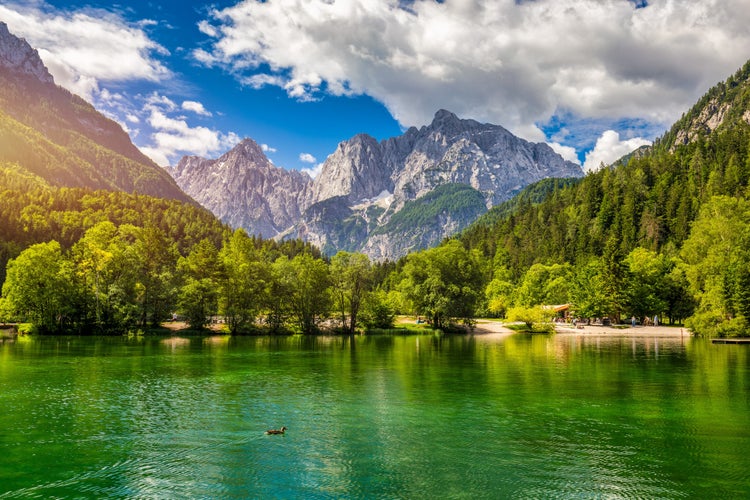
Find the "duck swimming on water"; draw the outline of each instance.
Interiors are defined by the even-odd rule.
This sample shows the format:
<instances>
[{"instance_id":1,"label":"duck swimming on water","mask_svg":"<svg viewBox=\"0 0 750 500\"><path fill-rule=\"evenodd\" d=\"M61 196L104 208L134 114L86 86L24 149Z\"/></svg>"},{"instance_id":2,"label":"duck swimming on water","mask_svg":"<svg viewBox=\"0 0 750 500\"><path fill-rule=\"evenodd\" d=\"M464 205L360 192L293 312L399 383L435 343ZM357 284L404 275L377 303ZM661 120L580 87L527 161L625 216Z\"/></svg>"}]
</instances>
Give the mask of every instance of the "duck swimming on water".
<instances>
[{"instance_id":1,"label":"duck swimming on water","mask_svg":"<svg viewBox=\"0 0 750 500\"><path fill-rule=\"evenodd\" d=\"M274 429L268 430L264 433L267 434L271 435L280 434L284 434L287 429L285 426L283 426L279 429Z\"/></svg>"}]
</instances>

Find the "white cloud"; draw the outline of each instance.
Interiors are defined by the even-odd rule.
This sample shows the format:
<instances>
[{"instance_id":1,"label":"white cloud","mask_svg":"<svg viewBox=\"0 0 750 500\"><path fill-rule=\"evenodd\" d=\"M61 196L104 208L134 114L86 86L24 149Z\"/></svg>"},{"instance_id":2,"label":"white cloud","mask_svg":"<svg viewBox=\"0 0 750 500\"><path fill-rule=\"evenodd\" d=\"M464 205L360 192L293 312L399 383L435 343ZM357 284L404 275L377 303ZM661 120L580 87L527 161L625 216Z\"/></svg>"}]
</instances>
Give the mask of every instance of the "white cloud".
<instances>
[{"instance_id":1,"label":"white cloud","mask_svg":"<svg viewBox=\"0 0 750 500\"><path fill-rule=\"evenodd\" d=\"M139 147L143 152L158 164L164 166L172 164L183 155L194 155L206 157L225 152L230 149L241 141L240 137L233 132L225 133L202 126L191 126L184 117L174 117L169 114L177 110L175 104L169 98L154 93L146 98L144 109L148 114L147 122L152 129L150 136L151 144Z\"/></svg>"},{"instance_id":2,"label":"white cloud","mask_svg":"<svg viewBox=\"0 0 750 500\"><path fill-rule=\"evenodd\" d=\"M154 161L158 165L164 167L169 166L171 162L168 156L161 149L153 147L143 146L139 148L143 153Z\"/></svg>"},{"instance_id":3,"label":"white cloud","mask_svg":"<svg viewBox=\"0 0 750 500\"><path fill-rule=\"evenodd\" d=\"M564 159L580 165L580 162L575 147L565 146L555 142L548 143L548 145Z\"/></svg>"},{"instance_id":4,"label":"white cloud","mask_svg":"<svg viewBox=\"0 0 750 500\"><path fill-rule=\"evenodd\" d=\"M317 160L312 154L308 153L300 153L299 158L300 161L307 163L315 163L318 161Z\"/></svg>"},{"instance_id":5,"label":"white cloud","mask_svg":"<svg viewBox=\"0 0 750 500\"><path fill-rule=\"evenodd\" d=\"M651 142L642 138L634 138L625 140L621 140L618 132L611 130L607 130L599 137L593 150L587 153L583 167L584 171L596 171L603 163L606 167L623 156L642 146L651 144Z\"/></svg>"},{"instance_id":6,"label":"white cloud","mask_svg":"<svg viewBox=\"0 0 750 500\"><path fill-rule=\"evenodd\" d=\"M672 0L653 0L643 9L626 0L447 1L415 0L404 9L402 0L353 0L334 2L327 0L277 0L266 2L246 1L212 13L212 18L201 23L201 32L214 39L212 48L195 51L194 56L206 65L224 64L244 83L255 87L277 85L299 100L312 99L326 92L337 95L367 94L384 103L398 121L405 126L428 124L437 108L447 108L462 116L500 124L533 140L538 133L535 123L544 123L558 111L591 118L640 118L666 125L675 119L717 80L732 73L746 60L750 37L750 11L745 0L711 0L683 3Z\"/></svg>"},{"instance_id":7,"label":"white cloud","mask_svg":"<svg viewBox=\"0 0 750 500\"><path fill-rule=\"evenodd\" d=\"M301 169L301 172L308 174L311 178L315 179L321 172L323 167L323 163L321 162L311 168L305 168Z\"/></svg>"},{"instance_id":8,"label":"white cloud","mask_svg":"<svg viewBox=\"0 0 750 500\"><path fill-rule=\"evenodd\" d=\"M182 109L187 111L191 111L199 115L209 117L213 114L206 110L203 104L199 102L186 100L181 105Z\"/></svg>"},{"instance_id":9,"label":"white cloud","mask_svg":"<svg viewBox=\"0 0 750 500\"><path fill-rule=\"evenodd\" d=\"M38 52L58 84L90 101L98 94L101 82L119 82L135 80L159 81L171 75L170 71L153 55L165 55L168 51L150 39L143 28L151 22L145 21L133 26L116 15L102 10L90 11L47 13L42 9L51 10L44 2L32 2L30 6L14 4L0 5L0 19L6 22L11 32L26 39Z\"/></svg>"},{"instance_id":10,"label":"white cloud","mask_svg":"<svg viewBox=\"0 0 750 500\"><path fill-rule=\"evenodd\" d=\"M264 144L262 144L260 145L263 152L268 153L273 153L277 152L277 149L269 146L270 145Z\"/></svg>"}]
</instances>

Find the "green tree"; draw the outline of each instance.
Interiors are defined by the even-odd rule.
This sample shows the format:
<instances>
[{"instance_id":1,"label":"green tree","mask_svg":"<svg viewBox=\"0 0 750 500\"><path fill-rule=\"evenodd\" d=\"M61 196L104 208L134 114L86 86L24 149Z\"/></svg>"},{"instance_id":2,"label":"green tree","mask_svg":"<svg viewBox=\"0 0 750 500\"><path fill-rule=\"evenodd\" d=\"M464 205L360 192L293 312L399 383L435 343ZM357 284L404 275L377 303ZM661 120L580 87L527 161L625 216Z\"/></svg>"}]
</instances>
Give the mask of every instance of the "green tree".
<instances>
[{"instance_id":1,"label":"green tree","mask_svg":"<svg viewBox=\"0 0 750 500\"><path fill-rule=\"evenodd\" d=\"M505 317L507 310L511 305L515 288L510 271L504 264L496 267L493 273L493 278L485 289L485 295L487 302L487 310L498 317Z\"/></svg>"},{"instance_id":2,"label":"green tree","mask_svg":"<svg viewBox=\"0 0 750 500\"><path fill-rule=\"evenodd\" d=\"M672 263L671 270L662 283L662 296L665 302L665 311L666 316L669 320L670 324L681 323L693 314L697 305L696 301L690 290L690 284L687 278L686 271L686 266L679 258L672 258Z\"/></svg>"},{"instance_id":3,"label":"green tree","mask_svg":"<svg viewBox=\"0 0 750 500\"><path fill-rule=\"evenodd\" d=\"M360 318L363 325L368 329L378 328L383 329L393 328L395 319L394 309L388 297L388 293L383 290L375 290L364 297L360 314Z\"/></svg>"},{"instance_id":4,"label":"green tree","mask_svg":"<svg viewBox=\"0 0 750 500\"><path fill-rule=\"evenodd\" d=\"M569 264L555 264L549 265L533 264L526 272L514 295L516 304L526 306L561 304L569 303L569 287L572 268Z\"/></svg>"},{"instance_id":5,"label":"green tree","mask_svg":"<svg viewBox=\"0 0 750 500\"><path fill-rule=\"evenodd\" d=\"M340 251L331 259L330 273L335 306L340 313L342 326L346 332L353 334L356 330L358 316L362 303L372 286L373 270L369 259L365 254Z\"/></svg>"},{"instance_id":6,"label":"green tree","mask_svg":"<svg viewBox=\"0 0 750 500\"><path fill-rule=\"evenodd\" d=\"M137 308L135 302L135 270L138 266L131 246L136 228L126 224L118 228L110 221L104 221L90 228L72 248L72 257L78 274L85 288L90 310L93 308L91 321L96 328L105 331L122 330L136 322Z\"/></svg>"},{"instance_id":7,"label":"green tree","mask_svg":"<svg viewBox=\"0 0 750 500\"><path fill-rule=\"evenodd\" d=\"M742 300L736 293L742 288L737 285L743 282L742 270L750 266L747 249L750 244L750 205L747 200L720 196L711 198L702 208L682 249L681 256L686 264L686 275L692 291L698 302L695 315L686 323L695 333L712 336L722 333L722 324L733 320L741 309L737 308L737 299Z\"/></svg>"},{"instance_id":8,"label":"green tree","mask_svg":"<svg viewBox=\"0 0 750 500\"><path fill-rule=\"evenodd\" d=\"M206 326L210 317L216 313L218 306L218 284L221 276L217 248L207 239L203 239L193 247L188 255L179 259L177 267L183 277L183 284L179 293L179 306L191 327L200 329Z\"/></svg>"},{"instance_id":9,"label":"green tree","mask_svg":"<svg viewBox=\"0 0 750 500\"><path fill-rule=\"evenodd\" d=\"M625 261L625 265L628 271L629 282L626 286L626 292L625 307L630 313L638 318L646 316L650 317L656 314L662 315L667 307L665 297L667 290L667 278L671 270L671 262L666 256L657 254L656 252L639 247L630 252Z\"/></svg>"},{"instance_id":10,"label":"green tree","mask_svg":"<svg viewBox=\"0 0 750 500\"><path fill-rule=\"evenodd\" d=\"M150 325L156 326L167 317L170 311L174 309L178 285L176 269L176 264L179 254L176 244L168 238L164 231L152 224L147 224L144 228L137 230L133 247L138 264L136 290L139 309L139 321L142 326Z\"/></svg>"},{"instance_id":11,"label":"green tree","mask_svg":"<svg viewBox=\"0 0 750 500\"><path fill-rule=\"evenodd\" d=\"M256 247L255 243L243 229L237 229L225 242L219 254L219 258L223 267L220 280L219 307L220 313L225 316L230 332L235 333L246 330L252 325L264 305L269 302L266 295L271 279L270 267Z\"/></svg>"},{"instance_id":12,"label":"green tree","mask_svg":"<svg viewBox=\"0 0 750 500\"><path fill-rule=\"evenodd\" d=\"M27 319L41 332L53 333L61 331L66 327L72 326L76 317L79 294L73 266L63 255L60 243L54 241L32 245L8 263L6 280L3 286L3 294L14 313Z\"/></svg>"},{"instance_id":13,"label":"green tree","mask_svg":"<svg viewBox=\"0 0 750 500\"><path fill-rule=\"evenodd\" d=\"M467 251L460 242L453 240L439 247L412 254L407 257L402 273L403 278L399 286L407 299L412 303L416 313L425 316L432 327L440 329L445 328L455 320L460 319L467 324L471 324L483 285L480 259L477 253Z\"/></svg>"},{"instance_id":14,"label":"green tree","mask_svg":"<svg viewBox=\"0 0 750 500\"><path fill-rule=\"evenodd\" d=\"M572 277L572 285L570 289L571 307L573 315L585 318L602 317L607 316L610 310L610 298L605 291L603 275L606 271L600 259L592 258L588 261L580 264L576 267Z\"/></svg>"},{"instance_id":15,"label":"green tree","mask_svg":"<svg viewBox=\"0 0 750 500\"><path fill-rule=\"evenodd\" d=\"M549 332L554 331L554 326L550 319L554 313L539 305L533 306L516 306L508 309L507 320L513 322L523 322L528 330L538 332Z\"/></svg>"},{"instance_id":16,"label":"green tree","mask_svg":"<svg viewBox=\"0 0 750 500\"><path fill-rule=\"evenodd\" d=\"M274 299L287 302L285 308L279 304L278 311L282 314L286 307L298 330L306 335L318 332L320 322L329 312L331 303L329 287L330 283L329 269L325 262L307 253L297 254L292 260L282 256L274 262L273 280L277 282L273 286L273 291L278 294Z\"/></svg>"}]
</instances>

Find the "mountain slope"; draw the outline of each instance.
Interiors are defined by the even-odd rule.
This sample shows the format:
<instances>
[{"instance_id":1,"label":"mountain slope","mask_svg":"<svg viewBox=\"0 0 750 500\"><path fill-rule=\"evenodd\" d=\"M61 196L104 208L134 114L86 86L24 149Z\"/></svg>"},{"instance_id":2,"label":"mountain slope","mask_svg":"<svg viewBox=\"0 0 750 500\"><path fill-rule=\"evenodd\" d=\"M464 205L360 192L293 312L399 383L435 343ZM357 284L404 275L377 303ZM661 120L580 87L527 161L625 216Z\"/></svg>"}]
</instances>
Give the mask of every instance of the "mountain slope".
<instances>
[{"instance_id":1,"label":"mountain slope","mask_svg":"<svg viewBox=\"0 0 750 500\"><path fill-rule=\"evenodd\" d=\"M4 23L0 22L0 159L41 177L54 186L82 187L133 192L192 202L165 171L140 152L118 124L102 115L81 98L56 85L35 50L23 40L11 34Z\"/></svg>"},{"instance_id":2,"label":"mountain slope","mask_svg":"<svg viewBox=\"0 0 750 500\"><path fill-rule=\"evenodd\" d=\"M637 152L626 161L617 162L612 168L603 169L569 185L549 186L542 183L534 188L541 195L517 200L466 229L460 237L468 247L482 249L489 257L502 252L502 259L516 277L533 264L554 262L585 263L589 258L607 256L617 261L637 247L677 254L691 234L692 225L703 207L718 195L746 199L750 191L750 61L734 75L711 89L652 147Z\"/></svg>"},{"instance_id":3,"label":"mountain slope","mask_svg":"<svg viewBox=\"0 0 750 500\"><path fill-rule=\"evenodd\" d=\"M686 145L701 138L705 138L715 131L719 131L750 123L750 90L748 83L750 76L750 60L743 67L725 81L719 83L708 91L693 107L678 120L657 144L661 147L673 152L677 146Z\"/></svg>"}]
</instances>

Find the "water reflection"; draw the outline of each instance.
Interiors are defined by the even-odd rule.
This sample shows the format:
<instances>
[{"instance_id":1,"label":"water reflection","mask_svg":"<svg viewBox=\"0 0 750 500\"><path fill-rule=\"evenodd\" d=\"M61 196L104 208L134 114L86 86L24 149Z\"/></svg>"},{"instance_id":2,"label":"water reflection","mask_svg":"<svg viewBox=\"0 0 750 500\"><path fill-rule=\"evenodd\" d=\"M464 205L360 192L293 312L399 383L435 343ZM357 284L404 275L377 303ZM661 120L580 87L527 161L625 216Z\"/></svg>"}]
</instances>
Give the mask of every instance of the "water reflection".
<instances>
[{"instance_id":1,"label":"water reflection","mask_svg":"<svg viewBox=\"0 0 750 500\"><path fill-rule=\"evenodd\" d=\"M407 497L411 498L442 497L745 497L749 495L750 445L750 360L746 346L718 346L693 338L577 335L496 337L475 336L240 337L100 338L38 338L0 345L1 400L4 426L0 428L0 497L142 496L147 497ZM285 425L290 429L285 436L265 436L264 430Z\"/></svg>"}]
</instances>

